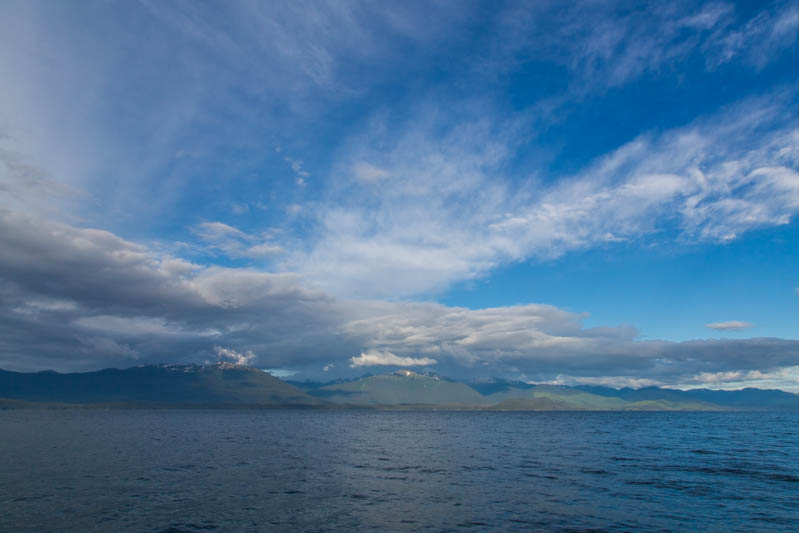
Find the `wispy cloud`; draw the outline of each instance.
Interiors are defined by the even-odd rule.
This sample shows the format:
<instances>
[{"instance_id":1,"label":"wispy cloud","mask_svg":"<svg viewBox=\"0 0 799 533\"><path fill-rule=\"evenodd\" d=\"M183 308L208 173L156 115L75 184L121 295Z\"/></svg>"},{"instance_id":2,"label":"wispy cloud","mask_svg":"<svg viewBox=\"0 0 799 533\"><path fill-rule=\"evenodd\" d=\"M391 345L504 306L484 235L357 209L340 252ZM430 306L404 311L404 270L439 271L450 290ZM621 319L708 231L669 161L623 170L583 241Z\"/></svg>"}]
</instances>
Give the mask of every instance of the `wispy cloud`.
<instances>
[{"instance_id":1,"label":"wispy cloud","mask_svg":"<svg viewBox=\"0 0 799 533\"><path fill-rule=\"evenodd\" d=\"M204 222L195 226L194 230L198 237L210 247L223 253L232 258L239 258L243 257L256 259L270 257L280 254L284 251L280 246L269 241L269 234L265 233L259 237L254 235L248 234L236 228L220 222Z\"/></svg>"},{"instance_id":2,"label":"wispy cloud","mask_svg":"<svg viewBox=\"0 0 799 533\"><path fill-rule=\"evenodd\" d=\"M738 57L742 57L760 70L777 57L779 50L792 47L799 41L799 6L794 2L784 2L776 4L775 9L761 11L745 23L726 32L716 31L703 46L708 55L708 63L712 68Z\"/></svg>"},{"instance_id":3,"label":"wispy cloud","mask_svg":"<svg viewBox=\"0 0 799 533\"><path fill-rule=\"evenodd\" d=\"M679 385L679 388L689 389L696 388L708 388L726 390L736 390L747 387L752 387L766 389L784 389L799 392L797 385L799 381L799 365L792 365L770 371L750 370L740 370L716 372L702 372L692 377Z\"/></svg>"},{"instance_id":4,"label":"wispy cloud","mask_svg":"<svg viewBox=\"0 0 799 533\"><path fill-rule=\"evenodd\" d=\"M722 331L735 331L750 328L754 325L750 323L742 321L725 321L723 322L715 322L706 324L706 327L712 329Z\"/></svg>"},{"instance_id":5,"label":"wispy cloud","mask_svg":"<svg viewBox=\"0 0 799 533\"><path fill-rule=\"evenodd\" d=\"M572 386L579 385L592 385L616 388L625 388L623 387L636 388L665 385L662 381L648 378L640 378L628 376L614 376L586 377L562 375L558 375L555 379L543 382L547 384Z\"/></svg>"},{"instance_id":6,"label":"wispy cloud","mask_svg":"<svg viewBox=\"0 0 799 533\"><path fill-rule=\"evenodd\" d=\"M336 180L327 196L336 200L314 207L319 231L308 246L287 256L286 267L306 274L330 291L364 296L411 295L439 289L455 281L479 277L500 264L533 258L551 259L572 251L624 240L664 239L683 242L727 242L753 229L786 224L799 212L799 132L788 118L793 112L793 88L769 96L747 101L682 127L660 133L644 134L599 159L579 173L556 180L520 179L504 171L521 138L522 120L515 128L486 119L453 123L424 107L396 137L366 136L381 149L377 149L364 137L343 160L375 160L381 173L379 188L361 188L358 172L347 186Z\"/></svg>"},{"instance_id":7,"label":"wispy cloud","mask_svg":"<svg viewBox=\"0 0 799 533\"><path fill-rule=\"evenodd\" d=\"M365 182L370 183L379 181L384 178L388 177L388 172L385 170L363 161L360 161L353 165L353 171L358 180Z\"/></svg>"},{"instance_id":8,"label":"wispy cloud","mask_svg":"<svg viewBox=\"0 0 799 533\"><path fill-rule=\"evenodd\" d=\"M567 5L539 3L535 7L525 4L514 5L498 17L499 41L492 47L493 57L487 57L485 62L493 68L516 68L518 63L533 57L538 60L559 63L571 71L570 90L582 95L606 91L635 81L647 75L666 75L695 58L705 61L707 69L712 71L724 64L738 60L760 69L778 57L780 50L791 48L797 41L797 6L795 2L781 2L763 6L763 10L746 18L732 2L672 2L652 2L632 7L622 2L574 2Z\"/></svg>"},{"instance_id":9,"label":"wispy cloud","mask_svg":"<svg viewBox=\"0 0 799 533\"><path fill-rule=\"evenodd\" d=\"M0 146L34 159L35 166L64 186L91 192L88 201L61 203L62 210L81 214L99 225L141 224L159 217L181 215L173 210L188 195L217 194L217 163L235 150L236 156L219 171L252 175L264 160L262 146L278 137L302 136L300 129L319 120L329 106L357 96L398 75L397 62L409 64L416 60L399 51L415 46L429 53L446 45L445 30L428 22L420 23L412 6L374 6L363 2L269 4L236 3L213 5L147 2L114 6L84 5L67 7L36 1L0 5L0 31L6 38L0 53L0 78L7 80L0 106ZM428 6L426 11L458 25L468 16L460 6ZM131 21L152 28L154 38L144 40L130 29ZM307 182L306 169L298 168L294 185ZM366 68L374 75L362 75Z\"/></svg>"},{"instance_id":10,"label":"wispy cloud","mask_svg":"<svg viewBox=\"0 0 799 533\"><path fill-rule=\"evenodd\" d=\"M304 161L287 156L283 158L289 164L292 171L295 175L295 180L296 184L303 187L307 185L306 179L310 177L310 173L303 168L303 162Z\"/></svg>"}]
</instances>

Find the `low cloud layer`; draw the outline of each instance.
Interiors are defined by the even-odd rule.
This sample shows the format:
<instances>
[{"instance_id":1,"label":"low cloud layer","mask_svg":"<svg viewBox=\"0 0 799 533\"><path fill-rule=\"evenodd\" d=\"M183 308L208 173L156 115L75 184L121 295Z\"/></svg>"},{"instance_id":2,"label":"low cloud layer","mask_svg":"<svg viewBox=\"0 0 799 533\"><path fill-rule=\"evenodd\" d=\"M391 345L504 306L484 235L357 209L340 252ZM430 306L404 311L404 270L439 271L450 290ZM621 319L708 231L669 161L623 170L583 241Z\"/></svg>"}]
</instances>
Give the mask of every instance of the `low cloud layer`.
<instances>
[{"instance_id":1,"label":"low cloud layer","mask_svg":"<svg viewBox=\"0 0 799 533\"><path fill-rule=\"evenodd\" d=\"M400 357L393 353L386 351L372 350L361 353L359 356L350 358L350 368L380 366L391 366L410 367L427 366L436 364L437 360L426 357Z\"/></svg>"},{"instance_id":2,"label":"low cloud layer","mask_svg":"<svg viewBox=\"0 0 799 533\"><path fill-rule=\"evenodd\" d=\"M251 350L247 350L245 353L241 353L234 350L216 346L214 349L218 357L220 362L225 362L240 366L248 366L254 362L256 358L255 354Z\"/></svg>"},{"instance_id":3,"label":"low cloud layer","mask_svg":"<svg viewBox=\"0 0 799 533\"><path fill-rule=\"evenodd\" d=\"M639 340L634 326L585 328L583 315L540 304L472 310L433 303L340 299L306 287L301 276L216 267L204 267L158 253L104 231L83 229L4 211L0 218L0 367L18 370L83 370L160 362L203 362L220 358L234 363L299 370L302 376L340 375L387 366L430 367L456 377L498 375L539 381L568 380L602 383L695 383L707 376L780 376L781 370L799 365L799 341L775 339L701 340L680 343Z\"/></svg>"},{"instance_id":4,"label":"low cloud layer","mask_svg":"<svg viewBox=\"0 0 799 533\"><path fill-rule=\"evenodd\" d=\"M745 329L750 328L754 325L750 323L742 321L726 321L722 322L715 322L706 324L706 327L712 329L722 331L736 331Z\"/></svg>"}]
</instances>

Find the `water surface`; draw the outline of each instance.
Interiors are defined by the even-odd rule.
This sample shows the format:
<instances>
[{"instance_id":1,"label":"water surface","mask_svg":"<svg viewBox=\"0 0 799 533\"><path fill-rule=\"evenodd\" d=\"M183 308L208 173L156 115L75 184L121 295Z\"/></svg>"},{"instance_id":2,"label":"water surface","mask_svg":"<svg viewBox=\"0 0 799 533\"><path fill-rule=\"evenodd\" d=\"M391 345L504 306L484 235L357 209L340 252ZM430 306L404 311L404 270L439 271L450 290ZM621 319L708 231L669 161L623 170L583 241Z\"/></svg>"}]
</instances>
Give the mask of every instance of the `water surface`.
<instances>
[{"instance_id":1,"label":"water surface","mask_svg":"<svg viewBox=\"0 0 799 533\"><path fill-rule=\"evenodd\" d=\"M390 412L271 410L214 411L186 410L0 411L0 531L178 531L531 530L577 531L634 530L788 531L799 523L799 415L775 413Z\"/></svg>"}]
</instances>

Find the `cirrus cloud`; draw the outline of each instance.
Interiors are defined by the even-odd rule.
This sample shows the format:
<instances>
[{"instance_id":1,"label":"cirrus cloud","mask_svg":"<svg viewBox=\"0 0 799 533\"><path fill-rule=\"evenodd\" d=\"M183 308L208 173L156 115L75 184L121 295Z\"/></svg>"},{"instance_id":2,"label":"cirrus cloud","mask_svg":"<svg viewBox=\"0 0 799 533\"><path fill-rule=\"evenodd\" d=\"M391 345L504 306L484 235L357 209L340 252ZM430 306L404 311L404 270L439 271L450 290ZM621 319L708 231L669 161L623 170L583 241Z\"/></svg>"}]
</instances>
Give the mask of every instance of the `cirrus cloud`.
<instances>
[{"instance_id":1,"label":"cirrus cloud","mask_svg":"<svg viewBox=\"0 0 799 533\"><path fill-rule=\"evenodd\" d=\"M484 276L498 266L528 259L546 260L619 241L651 242L662 239L683 243L726 243L756 229L786 225L799 213L799 133L791 117L796 115L796 87L776 91L768 97L749 99L687 125L658 133L645 133L596 160L577 173L556 180L514 179L504 171L529 125L523 117L508 123L483 117L468 121L454 121L431 105L419 105L418 118L398 134L381 123L357 140L344 155L340 174L347 177L352 159L376 161L383 173L379 187L363 187L361 179L331 182L328 196L336 200L315 207L311 219L317 232L299 246L293 246L281 263L284 269L303 273L326 290L337 294L372 298L411 296L439 291L453 283ZM483 115L493 116L489 107Z\"/></svg>"}]
</instances>

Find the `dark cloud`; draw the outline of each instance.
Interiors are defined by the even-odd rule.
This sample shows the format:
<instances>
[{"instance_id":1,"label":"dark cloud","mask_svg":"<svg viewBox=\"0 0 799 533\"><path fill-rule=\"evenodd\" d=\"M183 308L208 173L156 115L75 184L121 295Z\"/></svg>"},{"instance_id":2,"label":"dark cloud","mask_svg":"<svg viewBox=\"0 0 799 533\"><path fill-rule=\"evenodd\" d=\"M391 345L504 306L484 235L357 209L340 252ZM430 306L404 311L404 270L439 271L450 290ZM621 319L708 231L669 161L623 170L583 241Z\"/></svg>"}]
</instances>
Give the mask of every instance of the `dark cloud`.
<instances>
[{"instance_id":1,"label":"dark cloud","mask_svg":"<svg viewBox=\"0 0 799 533\"><path fill-rule=\"evenodd\" d=\"M104 231L82 229L5 211L0 219L0 367L24 370L78 370L156 362L197 362L216 359L221 350L245 354L261 367L302 369L307 376L322 375L324 366L333 364L334 372L359 372L368 366L350 370L350 363L369 360L363 354L387 353L399 359L436 360L435 369L454 375L514 375L545 381L560 375L591 377L616 376L677 384L701 373L767 371L799 364L799 341L775 339L701 340L679 343L637 340L637 331L631 326L583 328L582 315L539 304L472 310L433 303L338 299L306 287L299 275L265 273L252 270L198 266L174 257L163 256Z\"/></svg>"},{"instance_id":2,"label":"dark cloud","mask_svg":"<svg viewBox=\"0 0 799 533\"><path fill-rule=\"evenodd\" d=\"M175 258L160 256L104 231L75 228L3 211L0 215L0 269L3 327L6 331L0 364L6 367L35 367L78 368L162 360L195 360L215 357L211 346L222 343L247 346L263 354L262 358L274 363L303 362L306 358L304 346L322 334L328 342L335 337L332 322L340 316L331 310L334 301L324 294L301 287L299 276L291 274L267 274L244 269L204 268Z\"/></svg>"}]
</instances>

